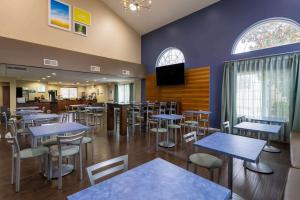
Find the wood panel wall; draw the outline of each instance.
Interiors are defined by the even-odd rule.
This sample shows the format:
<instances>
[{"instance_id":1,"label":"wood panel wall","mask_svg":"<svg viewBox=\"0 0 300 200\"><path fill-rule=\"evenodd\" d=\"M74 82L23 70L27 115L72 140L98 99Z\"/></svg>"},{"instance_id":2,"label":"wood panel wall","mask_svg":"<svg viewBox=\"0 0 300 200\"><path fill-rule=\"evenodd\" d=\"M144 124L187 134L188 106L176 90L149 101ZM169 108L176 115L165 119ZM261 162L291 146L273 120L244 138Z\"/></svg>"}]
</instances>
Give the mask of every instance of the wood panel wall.
<instances>
[{"instance_id":1,"label":"wood panel wall","mask_svg":"<svg viewBox=\"0 0 300 200\"><path fill-rule=\"evenodd\" d=\"M209 110L209 98L210 90L209 92L210 84L210 67L208 66L206 67L201 67L189 69L185 71L185 85L177 86L156 86L156 79L155 74L148 75L146 79L146 97L147 101L175 101L180 102L181 111L190 110Z\"/></svg>"}]
</instances>

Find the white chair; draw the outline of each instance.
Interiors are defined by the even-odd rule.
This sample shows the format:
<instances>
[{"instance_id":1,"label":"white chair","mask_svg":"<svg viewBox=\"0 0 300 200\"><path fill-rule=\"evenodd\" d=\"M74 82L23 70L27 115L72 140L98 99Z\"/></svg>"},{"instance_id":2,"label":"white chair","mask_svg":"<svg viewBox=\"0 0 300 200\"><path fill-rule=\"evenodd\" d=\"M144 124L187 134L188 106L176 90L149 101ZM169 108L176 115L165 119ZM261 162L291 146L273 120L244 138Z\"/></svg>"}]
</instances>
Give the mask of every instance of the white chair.
<instances>
[{"instance_id":1,"label":"white chair","mask_svg":"<svg viewBox=\"0 0 300 200\"><path fill-rule=\"evenodd\" d=\"M159 121L155 119L149 119L148 121L149 125L148 123L149 132L148 130L149 134L148 132L149 138L149 142L150 140L150 134L151 132L156 134L156 151L158 150L159 140L159 136L163 135L161 134L165 134L169 131L168 130L167 128L162 128L161 125L161 121Z\"/></svg>"},{"instance_id":2,"label":"white chair","mask_svg":"<svg viewBox=\"0 0 300 200\"><path fill-rule=\"evenodd\" d=\"M231 134L231 130L230 123L229 121L225 121L224 123L223 121L222 127L222 131L224 131L226 133Z\"/></svg>"},{"instance_id":3,"label":"white chair","mask_svg":"<svg viewBox=\"0 0 300 200\"><path fill-rule=\"evenodd\" d=\"M12 135L9 131L5 136L5 137L7 141L12 147L12 159L11 184L15 184L13 183L16 182L16 192L20 192L20 180L21 160L37 157L44 157L45 168L46 172L48 167L47 168L48 162L47 164L48 159L48 155L49 149L46 147L42 146L35 148L29 148L21 150L20 149L18 141L16 136L12 136Z\"/></svg>"},{"instance_id":4,"label":"white chair","mask_svg":"<svg viewBox=\"0 0 300 200\"><path fill-rule=\"evenodd\" d=\"M218 175L218 182L220 181L221 171L223 161L220 159L212 155L204 153L190 153L188 149L188 146L186 145L187 161L187 165L186 167L188 171L189 169L189 164L191 164L191 163L195 165L194 172L197 173L197 166L204 168L205 168L209 171L210 175L210 180L213 181L214 174L214 170L217 169L218 169L219 174ZM193 143L197 141L197 136L195 131L194 131L183 136L186 143L186 144L190 143ZM194 146L192 146L192 149L194 149Z\"/></svg>"},{"instance_id":5,"label":"white chair","mask_svg":"<svg viewBox=\"0 0 300 200\"><path fill-rule=\"evenodd\" d=\"M62 170L62 165L63 167L62 159L66 157L74 157L74 167L76 166L75 157L77 155L79 156L80 172L80 182L83 178L82 165L82 153L81 149L84 132L68 136L57 136L57 144L59 145L54 145L50 147L49 174L49 179L53 178L52 177L52 158L58 158L58 166L59 170L58 177L58 189L62 189L62 175L63 177Z\"/></svg>"},{"instance_id":6,"label":"white chair","mask_svg":"<svg viewBox=\"0 0 300 200\"><path fill-rule=\"evenodd\" d=\"M105 161L94 165L86 168L90 182L91 185L95 185L95 181L101 178L109 175L116 172L120 171L124 171L128 169L128 155L123 155L125 156L122 156ZM107 166L111 165L121 162L123 163L120 165L115 166L111 168L107 169ZM96 173L93 172L98 171L102 168L106 168L103 171Z\"/></svg>"}]
</instances>

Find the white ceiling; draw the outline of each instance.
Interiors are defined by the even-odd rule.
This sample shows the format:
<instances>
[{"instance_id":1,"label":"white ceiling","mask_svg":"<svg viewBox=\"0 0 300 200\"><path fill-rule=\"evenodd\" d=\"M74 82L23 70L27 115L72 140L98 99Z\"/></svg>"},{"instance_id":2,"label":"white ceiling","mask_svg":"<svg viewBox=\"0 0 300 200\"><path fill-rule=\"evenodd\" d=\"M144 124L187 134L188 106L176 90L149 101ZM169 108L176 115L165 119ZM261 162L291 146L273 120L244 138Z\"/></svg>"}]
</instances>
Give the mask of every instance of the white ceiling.
<instances>
[{"instance_id":1,"label":"white ceiling","mask_svg":"<svg viewBox=\"0 0 300 200\"><path fill-rule=\"evenodd\" d=\"M129 10L125 10L122 5L121 0L101 0L106 4L116 13L123 19L139 33L142 35L149 32L161 27L169 23L177 20L181 18L197 11L215 3L221 0L152 0L152 6L150 10L143 9L138 13L133 12Z\"/></svg>"},{"instance_id":2,"label":"white ceiling","mask_svg":"<svg viewBox=\"0 0 300 200\"><path fill-rule=\"evenodd\" d=\"M133 78L119 77L115 76L99 74L91 73L87 73L68 71L61 70L45 69L32 67L28 67L12 65L0 65L0 77L4 77L15 78L18 80L31 81L38 81L50 84L69 85L79 85L84 86L91 85L95 85L99 83L122 82L131 81L135 79ZM46 77L50 75L52 77ZM44 76L45 80L42 79ZM55 75L52 74L55 73Z\"/></svg>"}]
</instances>

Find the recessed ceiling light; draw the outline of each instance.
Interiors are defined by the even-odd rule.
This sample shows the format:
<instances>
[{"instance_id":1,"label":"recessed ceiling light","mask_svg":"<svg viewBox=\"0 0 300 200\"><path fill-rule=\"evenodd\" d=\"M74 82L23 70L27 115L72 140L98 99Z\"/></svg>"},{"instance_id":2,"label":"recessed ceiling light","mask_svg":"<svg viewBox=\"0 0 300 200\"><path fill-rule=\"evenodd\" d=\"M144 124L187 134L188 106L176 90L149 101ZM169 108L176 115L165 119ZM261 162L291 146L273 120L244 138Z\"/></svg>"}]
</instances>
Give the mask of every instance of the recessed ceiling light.
<instances>
[{"instance_id":1,"label":"recessed ceiling light","mask_svg":"<svg viewBox=\"0 0 300 200\"><path fill-rule=\"evenodd\" d=\"M39 82L40 82L40 80L36 80Z\"/></svg>"},{"instance_id":2,"label":"recessed ceiling light","mask_svg":"<svg viewBox=\"0 0 300 200\"><path fill-rule=\"evenodd\" d=\"M108 78L104 77L101 79L105 80Z\"/></svg>"},{"instance_id":3,"label":"recessed ceiling light","mask_svg":"<svg viewBox=\"0 0 300 200\"><path fill-rule=\"evenodd\" d=\"M75 84L79 85L81 83L78 82Z\"/></svg>"},{"instance_id":4,"label":"recessed ceiling light","mask_svg":"<svg viewBox=\"0 0 300 200\"><path fill-rule=\"evenodd\" d=\"M47 78L44 77L41 79L45 80Z\"/></svg>"},{"instance_id":5,"label":"recessed ceiling light","mask_svg":"<svg viewBox=\"0 0 300 200\"><path fill-rule=\"evenodd\" d=\"M132 2L129 6L129 9L132 11L136 11L137 9L137 5L133 3Z\"/></svg>"},{"instance_id":6,"label":"recessed ceiling light","mask_svg":"<svg viewBox=\"0 0 300 200\"><path fill-rule=\"evenodd\" d=\"M58 82L60 84L63 82Z\"/></svg>"},{"instance_id":7,"label":"recessed ceiling light","mask_svg":"<svg viewBox=\"0 0 300 200\"><path fill-rule=\"evenodd\" d=\"M55 76L56 76L56 73L53 72L52 75Z\"/></svg>"},{"instance_id":8,"label":"recessed ceiling light","mask_svg":"<svg viewBox=\"0 0 300 200\"><path fill-rule=\"evenodd\" d=\"M50 78L52 76L48 75L47 78Z\"/></svg>"},{"instance_id":9,"label":"recessed ceiling light","mask_svg":"<svg viewBox=\"0 0 300 200\"><path fill-rule=\"evenodd\" d=\"M85 81L88 83L90 81Z\"/></svg>"}]
</instances>

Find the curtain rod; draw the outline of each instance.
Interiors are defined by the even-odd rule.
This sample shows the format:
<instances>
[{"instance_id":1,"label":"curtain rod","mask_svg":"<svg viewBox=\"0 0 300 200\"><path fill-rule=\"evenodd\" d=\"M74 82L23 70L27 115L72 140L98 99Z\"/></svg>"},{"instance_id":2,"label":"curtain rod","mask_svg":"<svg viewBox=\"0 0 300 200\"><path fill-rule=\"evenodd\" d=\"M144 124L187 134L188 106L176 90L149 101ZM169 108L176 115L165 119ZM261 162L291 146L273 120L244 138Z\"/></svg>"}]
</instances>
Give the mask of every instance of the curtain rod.
<instances>
[{"instance_id":1,"label":"curtain rod","mask_svg":"<svg viewBox=\"0 0 300 200\"><path fill-rule=\"evenodd\" d=\"M230 62L243 61L253 59L265 58L266 57L277 56L289 54L296 53L300 53L300 51L293 51L291 52L287 52L283 53L275 54L268 55L255 57L245 58L233 60L225 61L223 62L226 63Z\"/></svg>"}]
</instances>

